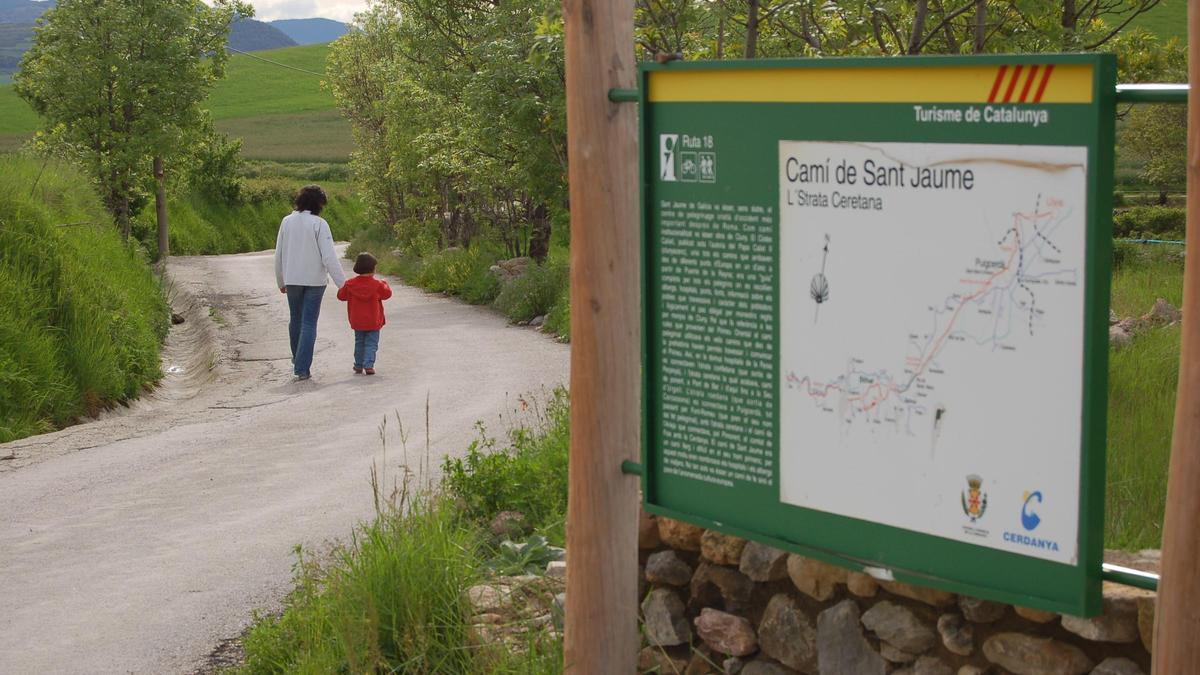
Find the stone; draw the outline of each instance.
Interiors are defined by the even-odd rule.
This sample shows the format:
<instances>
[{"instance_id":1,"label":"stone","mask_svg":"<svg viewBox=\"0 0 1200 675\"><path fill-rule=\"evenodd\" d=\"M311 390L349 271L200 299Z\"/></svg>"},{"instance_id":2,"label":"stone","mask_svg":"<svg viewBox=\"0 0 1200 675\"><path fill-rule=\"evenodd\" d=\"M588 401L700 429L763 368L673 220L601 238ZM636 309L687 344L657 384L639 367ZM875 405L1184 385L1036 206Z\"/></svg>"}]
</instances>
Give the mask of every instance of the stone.
<instances>
[{"instance_id":1,"label":"stone","mask_svg":"<svg viewBox=\"0 0 1200 675\"><path fill-rule=\"evenodd\" d=\"M868 598L874 597L877 593L879 588L879 584L873 577L861 572L848 572L846 581L848 590L853 594L859 597Z\"/></svg>"},{"instance_id":2,"label":"stone","mask_svg":"<svg viewBox=\"0 0 1200 675\"><path fill-rule=\"evenodd\" d=\"M639 673L659 673L664 675L669 674L682 673L687 666L687 660L671 655L659 647L649 646L644 648L639 652L637 668Z\"/></svg>"},{"instance_id":3,"label":"stone","mask_svg":"<svg viewBox=\"0 0 1200 675\"><path fill-rule=\"evenodd\" d=\"M1090 618L1084 618L1067 615L1062 616L1062 626L1067 630L1089 640L1102 642L1125 643L1136 642L1140 639L1138 597L1150 597L1154 592L1108 582L1103 583L1103 610L1100 615Z\"/></svg>"},{"instance_id":4,"label":"stone","mask_svg":"<svg viewBox=\"0 0 1200 675\"><path fill-rule=\"evenodd\" d=\"M186 321L185 317L178 313L172 311L171 316L171 323L174 325L178 325L183 323Z\"/></svg>"},{"instance_id":5,"label":"stone","mask_svg":"<svg viewBox=\"0 0 1200 675\"><path fill-rule=\"evenodd\" d=\"M497 263L489 268L489 272L496 276L500 281L505 282L510 281L522 275L532 262L531 257L520 257L516 258L498 261Z\"/></svg>"},{"instance_id":6,"label":"stone","mask_svg":"<svg viewBox=\"0 0 1200 675\"><path fill-rule=\"evenodd\" d=\"M912 669L914 675L954 675L953 669L939 658L931 656L923 656L918 658Z\"/></svg>"},{"instance_id":7,"label":"stone","mask_svg":"<svg viewBox=\"0 0 1200 675\"><path fill-rule=\"evenodd\" d=\"M675 591L661 588L651 591L641 605L645 635L652 646L672 646L690 643L692 632L686 616L684 604Z\"/></svg>"},{"instance_id":8,"label":"stone","mask_svg":"<svg viewBox=\"0 0 1200 675\"><path fill-rule=\"evenodd\" d=\"M758 628L758 638L762 652L788 667L804 673L817 673L817 638L815 626L796 601L782 592L772 597L764 612Z\"/></svg>"},{"instance_id":9,"label":"stone","mask_svg":"<svg viewBox=\"0 0 1200 675\"><path fill-rule=\"evenodd\" d=\"M787 573L795 587L802 592L819 601L825 601L832 598L837 584L846 582L846 570L817 560L795 554L790 554L787 560Z\"/></svg>"},{"instance_id":10,"label":"stone","mask_svg":"<svg viewBox=\"0 0 1200 675\"><path fill-rule=\"evenodd\" d=\"M788 555L785 551L757 542L752 541L745 544L739 563L739 570L754 582L766 582L779 580L787 577L787 559Z\"/></svg>"},{"instance_id":11,"label":"stone","mask_svg":"<svg viewBox=\"0 0 1200 675\"><path fill-rule=\"evenodd\" d=\"M658 531L658 527L655 516L647 513L644 509L639 509L638 540L639 549L650 550L657 548L661 542L661 538Z\"/></svg>"},{"instance_id":12,"label":"stone","mask_svg":"<svg viewBox=\"0 0 1200 675\"><path fill-rule=\"evenodd\" d=\"M958 600L959 608L967 620L976 623L990 623L1001 619L1005 612L1005 605L996 602L965 596L959 596Z\"/></svg>"},{"instance_id":13,"label":"stone","mask_svg":"<svg viewBox=\"0 0 1200 675\"><path fill-rule=\"evenodd\" d=\"M690 586L690 603L694 611L719 604L723 605L726 610L734 611L748 607L751 601L755 583L737 570L705 562L701 562L692 578Z\"/></svg>"},{"instance_id":14,"label":"stone","mask_svg":"<svg viewBox=\"0 0 1200 675\"><path fill-rule=\"evenodd\" d=\"M1171 325L1180 321L1182 317L1180 310L1175 307L1169 302L1162 298L1158 298L1149 312L1141 317L1142 322L1154 325Z\"/></svg>"},{"instance_id":15,"label":"stone","mask_svg":"<svg viewBox=\"0 0 1200 675\"><path fill-rule=\"evenodd\" d=\"M656 520L661 541L672 548L688 551L699 551L701 547L701 538L704 532L703 528L673 519L659 516Z\"/></svg>"},{"instance_id":16,"label":"stone","mask_svg":"<svg viewBox=\"0 0 1200 675\"><path fill-rule=\"evenodd\" d=\"M509 605L511 597L511 590L504 586L485 584L478 584L467 589L467 600L472 610L471 614L479 614L492 613L505 608Z\"/></svg>"},{"instance_id":17,"label":"stone","mask_svg":"<svg viewBox=\"0 0 1200 675\"><path fill-rule=\"evenodd\" d=\"M760 658L748 663L741 671L742 675L794 675L798 672L777 663Z\"/></svg>"},{"instance_id":18,"label":"stone","mask_svg":"<svg viewBox=\"0 0 1200 675\"><path fill-rule=\"evenodd\" d=\"M818 666L819 675L887 675L887 661L873 650L862 632L859 608L853 599L847 599L819 613L817 624Z\"/></svg>"},{"instance_id":19,"label":"stone","mask_svg":"<svg viewBox=\"0 0 1200 675\"><path fill-rule=\"evenodd\" d=\"M1046 637L1038 637L1021 633L1007 632L992 635L983 643L983 653L989 661L1017 675L1082 675L1089 672L1094 665L1078 647Z\"/></svg>"},{"instance_id":20,"label":"stone","mask_svg":"<svg viewBox=\"0 0 1200 675\"><path fill-rule=\"evenodd\" d=\"M888 661L894 663L911 663L916 660L918 655L901 650L887 642L881 641L879 650L882 657Z\"/></svg>"},{"instance_id":21,"label":"stone","mask_svg":"<svg viewBox=\"0 0 1200 675\"><path fill-rule=\"evenodd\" d=\"M651 583L675 586L684 586L688 585L693 575L693 571L689 565L679 557L675 551L668 549L651 554L646 561L645 572L645 578Z\"/></svg>"},{"instance_id":22,"label":"stone","mask_svg":"<svg viewBox=\"0 0 1200 675\"><path fill-rule=\"evenodd\" d=\"M1110 347L1115 348L1122 348L1129 345L1132 341L1132 335L1120 325L1109 326L1109 339Z\"/></svg>"},{"instance_id":23,"label":"stone","mask_svg":"<svg viewBox=\"0 0 1200 675\"><path fill-rule=\"evenodd\" d=\"M548 562L545 573L545 577L556 579L566 579L567 565L566 561L558 560Z\"/></svg>"},{"instance_id":24,"label":"stone","mask_svg":"<svg viewBox=\"0 0 1200 675\"><path fill-rule=\"evenodd\" d=\"M1153 638L1156 604L1156 595L1150 595L1137 598L1138 610L1138 621L1139 635L1143 646L1147 652L1152 652Z\"/></svg>"},{"instance_id":25,"label":"stone","mask_svg":"<svg viewBox=\"0 0 1200 675\"><path fill-rule=\"evenodd\" d=\"M1123 657L1110 657L1101 662L1096 668L1092 670L1090 675L1145 675L1143 670L1131 659Z\"/></svg>"},{"instance_id":26,"label":"stone","mask_svg":"<svg viewBox=\"0 0 1200 675\"><path fill-rule=\"evenodd\" d=\"M564 629L566 602L567 600L565 591L555 595L551 608L551 612L555 628L560 631Z\"/></svg>"},{"instance_id":27,"label":"stone","mask_svg":"<svg viewBox=\"0 0 1200 675\"><path fill-rule=\"evenodd\" d=\"M710 648L719 653L734 656L743 656L754 653L758 648L758 640L752 625L746 618L718 610L706 607L695 620L696 631L699 636Z\"/></svg>"},{"instance_id":28,"label":"stone","mask_svg":"<svg viewBox=\"0 0 1200 675\"><path fill-rule=\"evenodd\" d=\"M747 542L743 539L731 535L727 535L713 530L706 530L701 536L701 557L713 563L723 565L739 565L740 559Z\"/></svg>"},{"instance_id":29,"label":"stone","mask_svg":"<svg viewBox=\"0 0 1200 675\"><path fill-rule=\"evenodd\" d=\"M500 538L518 539L532 531L532 527L528 523L524 514L518 511L500 511L491 521L489 529L493 536Z\"/></svg>"},{"instance_id":30,"label":"stone","mask_svg":"<svg viewBox=\"0 0 1200 675\"><path fill-rule=\"evenodd\" d=\"M690 660L685 670L683 671L684 675L720 675L721 672L710 657L710 654L703 647L694 651Z\"/></svg>"},{"instance_id":31,"label":"stone","mask_svg":"<svg viewBox=\"0 0 1200 675\"><path fill-rule=\"evenodd\" d=\"M954 594L945 591L893 581L880 581L880 585L888 592L936 607L947 607L955 603L956 598Z\"/></svg>"},{"instance_id":32,"label":"stone","mask_svg":"<svg viewBox=\"0 0 1200 675\"><path fill-rule=\"evenodd\" d=\"M862 622L865 627L875 633L880 639L903 651L919 655L937 644L937 634L923 621L907 608L885 600L878 603L862 615Z\"/></svg>"},{"instance_id":33,"label":"stone","mask_svg":"<svg viewBox=\"0 0 1200 675\"><path fill-rule=\"evenodd\" d=\"M1115 311L1110 308L1109 319L1109 325L1116 324L1119 320L1119 318L1115 312Z\"/></svg>"},{"instance_id":34,"label":"stone","mask_svg":"<svg viewBox=\"0 0 1200 675\"><path fill-rule=\"evenodd\" d=\"M985 670L975 665L964 665L957 670L957 675L984 675Z\"/></svg>"},{"instance_id":35,"label":"stone","mask_svg":"<svg viewBox=\"0 0 1200 675\"><path fill-rule=\"evenodd\" d=\"M973 627L958 613L947 613L939 617L937 623L937 629L943 644L948 651L961 656L969 656L973 651Z\"/></svg>"},{"instance_id":36,"label":"stone","mask_svg":"<svg viewBox=\"0 0 1200 675\"><path fill-rule=\"evenodd\" d=\"M1013 607L1016 614L1024 619L1041 624L1048 623L1056 619L1059 615L1055 613L1029 608L1014 605Z\"/></svg>"},{"instance_id":37,"label":"stone","mask_svg":"<svg viewBox=\"0 0 1200 675\"><path fill-rule=\"evenodd\" d=\"M723 661L723 671L724 675L737 675L742 672L743 669L746 664L744 660L738 657L729 657Z\"/></svg>"},{"instance_id":38,"label":"stone","mask_svg":"<svg viewBox=\"0 0 1200 675\"><path fill-rule=\"evenodd\" d=\"M545 315L539 315L530 320L528 326L535 328L541 327L545 323L546 317Z\"/></svg>"}]
</instances>

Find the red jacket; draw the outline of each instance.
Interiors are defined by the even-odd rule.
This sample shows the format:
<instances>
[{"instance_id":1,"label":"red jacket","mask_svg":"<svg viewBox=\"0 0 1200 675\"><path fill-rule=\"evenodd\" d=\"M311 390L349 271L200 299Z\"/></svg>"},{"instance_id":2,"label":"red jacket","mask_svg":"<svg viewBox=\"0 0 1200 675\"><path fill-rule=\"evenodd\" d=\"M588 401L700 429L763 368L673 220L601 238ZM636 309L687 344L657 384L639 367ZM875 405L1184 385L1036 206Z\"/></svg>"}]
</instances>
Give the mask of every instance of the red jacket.
<instances>
[{"instance_id":1,"label":"red jacket","mask_svg":"<svg viewBox=\"0 0 1200 675\"><path fill-rule=\"evenodd\" d=\"M381 329L386 324L382 301L392 296L392 291L386 282L369 274L363 274L350 279L337 291L337 299L348 302L348 317L352 329L369 331Z\"/></svg>"}]
</instances>

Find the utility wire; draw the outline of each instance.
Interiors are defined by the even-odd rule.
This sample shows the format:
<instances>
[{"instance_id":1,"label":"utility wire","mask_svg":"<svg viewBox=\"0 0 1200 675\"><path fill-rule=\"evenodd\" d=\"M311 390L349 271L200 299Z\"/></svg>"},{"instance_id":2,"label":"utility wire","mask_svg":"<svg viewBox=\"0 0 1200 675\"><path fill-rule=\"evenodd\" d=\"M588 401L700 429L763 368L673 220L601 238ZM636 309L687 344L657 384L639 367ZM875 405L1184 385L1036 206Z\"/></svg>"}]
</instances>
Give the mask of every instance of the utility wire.
<instances>
[{"instance_id":1,"label":"utility wire","mask_svg":"<svg viewBox=\"0 0 1200 675\"><path fill-rule=\"evenodd\" d=\"M233 52L261 61L274 65L312 75L319 77L325 77L324 74L312 71L260 57L254 54L240 50L228 46L226 50Z\"/></svg>"}]
</instances>

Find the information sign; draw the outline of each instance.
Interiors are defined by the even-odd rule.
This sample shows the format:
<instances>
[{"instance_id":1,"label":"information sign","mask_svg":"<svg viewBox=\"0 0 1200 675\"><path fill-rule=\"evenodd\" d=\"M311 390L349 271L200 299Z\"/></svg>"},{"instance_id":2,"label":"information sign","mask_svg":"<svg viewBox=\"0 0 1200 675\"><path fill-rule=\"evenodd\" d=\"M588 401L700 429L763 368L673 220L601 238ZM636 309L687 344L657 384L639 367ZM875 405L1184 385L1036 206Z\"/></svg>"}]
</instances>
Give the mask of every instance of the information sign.
<instances>
[{"instance_id":1,"label":"information sign","mask_svg":"<svg viewBox=\"0 0 1200 675\"><path fill-rule=\"evenodd\" d=\"M643 66L641 86L644 209L645 433L643 488L648 510L759 540L880 576L1048 610L1087 615L1098 612L1102 543L1115 64L1109 55L694 62Z\"/></svg>"}]
</instances>

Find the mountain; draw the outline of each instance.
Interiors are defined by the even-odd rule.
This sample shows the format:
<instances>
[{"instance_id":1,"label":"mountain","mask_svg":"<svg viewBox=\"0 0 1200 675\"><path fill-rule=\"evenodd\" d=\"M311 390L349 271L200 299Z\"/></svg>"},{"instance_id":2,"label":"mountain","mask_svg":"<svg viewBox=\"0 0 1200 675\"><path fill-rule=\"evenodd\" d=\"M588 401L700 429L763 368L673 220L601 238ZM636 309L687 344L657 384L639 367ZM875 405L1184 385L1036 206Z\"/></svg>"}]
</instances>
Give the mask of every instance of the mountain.
<instances>
[{"instance_id":1,"label":"mountain","mask_svg":"<svg viewBox=\"0 0 1200 675\"><path fill-rule=\"evenodd\" d=\"M251 19L239 18L234 21L229 37L228 46L232 49L246 52L273 49L292 46L296 46L296 42L281 30L269 24Z\"/></svg>"},{"instance_id":2,"label":"mountain","mask_svg":"<svg viewBox=\"0 0 1200 675\"><path fill-rule=\"evenodd\" d=\"M268 23L279 29L297 43L301 45L324 43L330 42L344 35L348 29L346 24L334 20L319 18L310 18L306 19L294 19L276 20Z\"/></svg>"},{"instance_id":3,"label":"mountain","mask_svg":"<svg viewBox=\"0 0 1200 675\"><path fill-rule=\"evenodd\" d=\"M54 1L14 0L0 0L0 24L33 24L42 13L55 5Z\"/></svg>"}]
</instances>

